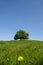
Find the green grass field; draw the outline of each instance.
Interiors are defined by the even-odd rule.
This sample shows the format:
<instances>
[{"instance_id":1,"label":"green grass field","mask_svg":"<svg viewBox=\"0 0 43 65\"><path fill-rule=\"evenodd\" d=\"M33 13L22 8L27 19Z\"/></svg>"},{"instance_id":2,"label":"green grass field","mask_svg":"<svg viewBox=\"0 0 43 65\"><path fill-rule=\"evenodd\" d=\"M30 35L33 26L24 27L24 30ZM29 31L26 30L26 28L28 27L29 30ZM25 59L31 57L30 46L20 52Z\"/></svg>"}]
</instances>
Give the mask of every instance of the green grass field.
<instances>
[{"instance_id":1,"label":"green grass field","mask_svg":"<svg viewBox=\"0 0 43 65\"><path fill-rule=\"evenodd\" d=\"M0 65L43 65L43 42L42 41L28 40L19 40L17 41L0 41ZM19 63L18 58L19 56L23 56L24 60L20 62Z\"/></svg>"}]
</instances>

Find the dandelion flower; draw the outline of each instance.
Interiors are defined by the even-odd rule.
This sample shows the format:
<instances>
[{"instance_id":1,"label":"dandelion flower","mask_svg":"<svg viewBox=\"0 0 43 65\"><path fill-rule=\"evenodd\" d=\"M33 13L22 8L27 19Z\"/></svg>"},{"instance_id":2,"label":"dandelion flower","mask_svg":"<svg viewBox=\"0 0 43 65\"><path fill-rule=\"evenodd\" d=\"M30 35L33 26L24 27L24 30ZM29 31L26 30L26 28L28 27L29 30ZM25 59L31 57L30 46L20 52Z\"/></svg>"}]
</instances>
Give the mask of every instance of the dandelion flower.
<instances>
[{"instance_id":1,"label":"dandelion flower","mask_svg":"<svg viewBox=\"0 0 43 65\"><path fill-rule=\"evenodd\" d=\"M18 59L18 61L23 61L23 57L21 56L19 56Z\"/></svg>"}]
</instances>

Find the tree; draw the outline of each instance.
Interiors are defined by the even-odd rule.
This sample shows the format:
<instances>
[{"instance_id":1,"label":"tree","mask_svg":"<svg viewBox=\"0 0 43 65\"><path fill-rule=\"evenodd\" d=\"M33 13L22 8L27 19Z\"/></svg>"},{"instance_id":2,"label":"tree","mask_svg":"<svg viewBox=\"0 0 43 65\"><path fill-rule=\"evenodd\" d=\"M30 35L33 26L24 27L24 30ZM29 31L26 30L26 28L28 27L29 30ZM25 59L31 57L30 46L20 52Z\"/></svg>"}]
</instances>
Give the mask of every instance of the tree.
<instances>
[{"instance_id":1,"label":"tree","mask_svg":"<svg viewBox=\"0 0 43 65\"><path fill-rule=\"evenodd\" d=\"M15 40L20 39L20 40L24 39L28 39L29 34L27 33L23 30L18 30L20 31L17 31L14 37Z\"/></svg>"}]
</instances>

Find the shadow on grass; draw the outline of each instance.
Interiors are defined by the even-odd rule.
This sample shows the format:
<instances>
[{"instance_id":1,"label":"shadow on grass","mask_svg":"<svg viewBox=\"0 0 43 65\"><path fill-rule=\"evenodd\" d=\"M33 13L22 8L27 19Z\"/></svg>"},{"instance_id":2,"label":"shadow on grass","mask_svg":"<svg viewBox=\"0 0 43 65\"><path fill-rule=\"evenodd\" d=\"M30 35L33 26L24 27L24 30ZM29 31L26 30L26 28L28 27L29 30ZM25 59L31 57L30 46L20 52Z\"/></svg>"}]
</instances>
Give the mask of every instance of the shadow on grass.
<instances>
[{"instance_id":1,"label":"shadow on grass","mask_svg":"<svg viewBox=\"0 0 43 65\"><path fill-rule=\"evenodd\" d=\"M37 62L35 65L43 65L43 58L42 58L38 61Z\"/></svg>"}]
</instances>

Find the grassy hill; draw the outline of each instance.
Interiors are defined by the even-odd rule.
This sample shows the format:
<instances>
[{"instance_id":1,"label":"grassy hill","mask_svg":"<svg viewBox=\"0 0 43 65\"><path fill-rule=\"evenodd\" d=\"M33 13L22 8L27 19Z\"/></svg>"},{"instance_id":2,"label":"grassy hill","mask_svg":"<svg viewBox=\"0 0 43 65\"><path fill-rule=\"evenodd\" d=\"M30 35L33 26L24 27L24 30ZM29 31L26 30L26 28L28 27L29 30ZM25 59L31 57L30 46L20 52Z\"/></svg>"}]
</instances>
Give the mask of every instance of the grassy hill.
<instances>
[{"instance_id":1,"label":"grassy hill","mask_svg":"<svg viewBox=\"0 0 43 65\"><path fill-rule=\"evenodd\" d=\"M26 40L20 40L16 41L0 41L0 65L43 65L43 42L42 41L38 41ZM19 55L20 56L23 56L24 60L19 63L18 60Z\"/></svg>"}]
</instances>

